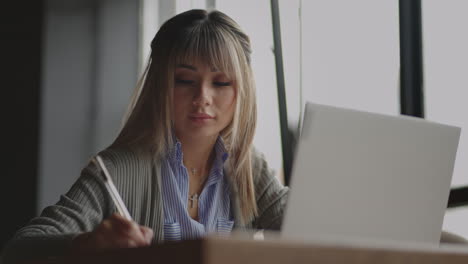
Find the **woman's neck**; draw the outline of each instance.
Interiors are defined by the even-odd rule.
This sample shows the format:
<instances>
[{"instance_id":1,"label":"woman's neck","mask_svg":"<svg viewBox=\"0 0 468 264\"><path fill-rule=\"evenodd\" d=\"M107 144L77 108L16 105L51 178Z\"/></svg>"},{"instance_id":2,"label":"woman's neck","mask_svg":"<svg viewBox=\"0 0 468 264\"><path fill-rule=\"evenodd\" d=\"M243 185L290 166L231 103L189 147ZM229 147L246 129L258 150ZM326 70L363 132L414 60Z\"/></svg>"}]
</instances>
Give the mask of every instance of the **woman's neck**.
<instances>
[{"instance_id":1,"label":"woman's neck","mask_svg":"<svg viewBox=\"0 0 468 264\"><path fill-rule=\"evenodd\" d=\"M191 171L192 176L199 177L205 177L209 172L211 165L214 146L218 137L205 137L207 138L197 139L198 140L178 138L182 145L183 157L183 162L186 168Z\"/></svg>"}]
</instances>

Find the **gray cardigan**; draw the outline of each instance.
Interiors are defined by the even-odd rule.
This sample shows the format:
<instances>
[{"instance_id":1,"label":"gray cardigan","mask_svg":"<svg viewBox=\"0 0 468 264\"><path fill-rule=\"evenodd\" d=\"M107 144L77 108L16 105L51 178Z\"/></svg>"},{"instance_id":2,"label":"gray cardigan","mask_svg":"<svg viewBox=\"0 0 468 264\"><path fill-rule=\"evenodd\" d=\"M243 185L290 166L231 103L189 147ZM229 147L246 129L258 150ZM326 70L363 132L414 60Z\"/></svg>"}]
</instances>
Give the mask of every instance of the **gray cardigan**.
<instances>
[{"instance_id":1,"label":"gray cardigan","mask_svg":"<svg viewBox=\"0 0 468 264\"><path fill-rule=\"evenodd\" d=\"M66 194L61 196L58 203L44 209L39 217L34 218L23 228L18 231L3 252L3 263L11 263L21 256L25 257L51 255L61 255L67 250L73 237L82 232L92 231L103 220L116 211L115 206L100 177L96 166L91 162L82 171L81 175ZM164 222L160 172L160 162L153 159L147 154L126 150L108 149L100 153L107 167L122 198L134 220L141 225L152 228L154 232L153 244L164 240L163 226ZM231 200L236 228L271 229L278 230L281 226L282 219L288 192L288 188L281 185L267 165L266 161L262 155L255 151L252 156L253 172L256 199L258 208L258 217L247 223L241 223L239 201L236 190L231 183Z\"/></svg>"}]
</instances>

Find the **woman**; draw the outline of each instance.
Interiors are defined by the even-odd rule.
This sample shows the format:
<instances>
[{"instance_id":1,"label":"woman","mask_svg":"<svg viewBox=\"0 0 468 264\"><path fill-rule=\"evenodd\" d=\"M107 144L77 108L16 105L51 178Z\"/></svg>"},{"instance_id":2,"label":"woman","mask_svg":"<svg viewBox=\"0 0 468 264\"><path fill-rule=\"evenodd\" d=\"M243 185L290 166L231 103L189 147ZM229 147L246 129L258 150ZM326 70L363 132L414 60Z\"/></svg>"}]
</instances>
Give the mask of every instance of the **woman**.
<instances>
[{"instance_id":1,"label":"woman","mask_svg":"<svg viewBox=\"0 0 468 264\"><path fill-rule=\"evenodd\" d=\"M19 253L59 254L69 249L80 250L147 246L154 242L197 238L212 233L227 235L235 228L279 229L288 190L276 180L262 156L255 152L252 145L256 123L256 107L255 90L250 61L250 40L234 21L219 11L192 10L173 17L162 26L151 43L152 51L148 66L134 94L123 129L112 145L100 153L134 221L127 220L115 213L116 209L99 175L100 171L92 161L84 170L80 177L67 194L63 195L56 205L50 206L17 233L6 251L6 259L15 257Z\"/></svg>"}]
</instances>

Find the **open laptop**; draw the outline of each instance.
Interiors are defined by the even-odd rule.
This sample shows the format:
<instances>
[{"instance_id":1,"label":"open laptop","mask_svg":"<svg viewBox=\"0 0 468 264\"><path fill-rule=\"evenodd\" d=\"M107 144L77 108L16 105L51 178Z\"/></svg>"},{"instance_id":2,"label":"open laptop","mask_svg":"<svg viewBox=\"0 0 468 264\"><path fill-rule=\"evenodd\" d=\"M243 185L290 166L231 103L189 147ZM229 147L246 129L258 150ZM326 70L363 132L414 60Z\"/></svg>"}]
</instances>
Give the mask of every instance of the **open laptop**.
<instances>
[{"instance_id":1,"label":"open laptop","mask_svg":"<svg viewBox=\"0 0 468 264\"><path fill-rule=\"evenodd\" d=\"M315 104L306 103L303 126L295 157L291 181L291 191L284 219L281 236L285 238L314 241L325 238L362 240L424 243L435 244L439 242L443 220L448 198L460 132L460 128L427 121L418 118L377 114Z\"/></svg>"}]
</instances>

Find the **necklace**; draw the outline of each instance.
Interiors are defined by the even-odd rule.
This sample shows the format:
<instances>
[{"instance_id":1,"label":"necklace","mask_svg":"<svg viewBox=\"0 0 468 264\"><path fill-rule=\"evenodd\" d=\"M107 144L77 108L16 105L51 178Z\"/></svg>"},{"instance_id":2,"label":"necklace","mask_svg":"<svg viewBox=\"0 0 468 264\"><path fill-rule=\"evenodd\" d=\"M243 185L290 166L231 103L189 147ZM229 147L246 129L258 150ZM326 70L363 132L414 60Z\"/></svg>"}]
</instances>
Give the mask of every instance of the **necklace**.
<instances>
[{"instance_id":1,"label":"necklace","mask_svg":"<svg viewBox=\"0 0 468 264\"><path fill-rule=\"evenodd\" d=\"M197 193L190 195L188 199L190 203L190 208L194 208L196 204L196 207L198 207L198 205L199 197L198 193ZM195 168L190 168L190 171L193 177L197 177L196 176L199 170ZM206 180L206 177L202 177L204 178L199 181L200 184Z\"/></svg>"},{"instance_id":2,"label":"necklace","mask_svg":"<svg viewBox=\"0 0 468 264\"><path fill-rule=\"evenodd\" d=\"M198 196L199 198L198 194L194 193L196 194L193 194L193 195L189 197L189 201L191 202L190 207L190 208L194 208L194 204L196 203L198 207Z\"/></svg>"}]
</instances>

